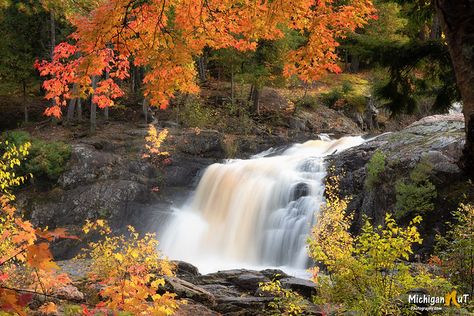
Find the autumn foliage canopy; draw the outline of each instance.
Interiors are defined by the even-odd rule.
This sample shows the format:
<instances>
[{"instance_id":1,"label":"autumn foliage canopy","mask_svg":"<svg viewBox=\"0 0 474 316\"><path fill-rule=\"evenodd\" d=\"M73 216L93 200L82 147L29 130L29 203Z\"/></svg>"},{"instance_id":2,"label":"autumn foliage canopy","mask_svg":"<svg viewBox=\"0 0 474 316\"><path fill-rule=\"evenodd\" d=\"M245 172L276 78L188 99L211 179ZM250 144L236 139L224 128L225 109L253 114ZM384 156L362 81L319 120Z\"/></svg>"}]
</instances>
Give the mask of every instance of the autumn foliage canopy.
<instances>
[{"instance_id":1,"label":"autumn foliage canopy","mask_svg":"<svg viewBox=\"0 0 474 316\"><path fill-rule=\"evenodd\" d=\"M98 79L93 99L101 107L114 105L112 100L124 94L117 83L129 76L130 63L145 69L146 74L143 80L145 87L144 94L151 104L165 108L176 92L198 93L194 61L206 47L212 49L233 48L240 51L254 50L260 40L275 40L284 37L284 29L292 29L305 35L307 40L303 45L288 54L284 71L285 76L296 76L305 81L315 80L327 71L338 72L336 49L338 39L364 25L373 16L374 10L371 0L350 0L346 1L326 0L180 0L100 0L89 3L90 9L79 12L69 12L66 17L75 28L67 43L62 43L55 47L53 61L37 61L36 67L47 79L44 83L48 99L55 100L55 105L45 111L47 115L60 116L62 107L71 97L91 95L94 77Z\"/></svg>"}]
</instances>

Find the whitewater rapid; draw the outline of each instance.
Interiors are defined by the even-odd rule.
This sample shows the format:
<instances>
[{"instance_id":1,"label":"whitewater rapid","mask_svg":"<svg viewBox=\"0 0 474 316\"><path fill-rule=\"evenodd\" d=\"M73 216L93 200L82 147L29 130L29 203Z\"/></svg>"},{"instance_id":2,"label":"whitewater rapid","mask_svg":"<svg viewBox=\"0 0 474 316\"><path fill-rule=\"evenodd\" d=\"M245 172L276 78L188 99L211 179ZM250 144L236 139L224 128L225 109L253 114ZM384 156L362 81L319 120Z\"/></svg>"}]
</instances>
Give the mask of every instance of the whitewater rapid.
<instances>
[{"instance_id":1,"label":"whitewater rapid","mask_svg":"<svg viewBox=\"0 0 474 316\"><path fill-rule=\"evenodd\" d=\"M225 269L240 268L255 268L278 267L290 272L304 271L308 264L306 241L311 228L315 223L316 215L324 201L324 180L326 176L326 168L324 157L360 144L364 142L363 137L344 137L334 141L323 135L320 140L309 141L302 144L297 144L278 154L271 150L245 160L229 160L221 164L213 164L206 169L200 180L196 190L182 207L174 209L172 216L159 235L163 253L171 259L182 260L196 265L203 274Z\"/></svg>"}]
</instances>

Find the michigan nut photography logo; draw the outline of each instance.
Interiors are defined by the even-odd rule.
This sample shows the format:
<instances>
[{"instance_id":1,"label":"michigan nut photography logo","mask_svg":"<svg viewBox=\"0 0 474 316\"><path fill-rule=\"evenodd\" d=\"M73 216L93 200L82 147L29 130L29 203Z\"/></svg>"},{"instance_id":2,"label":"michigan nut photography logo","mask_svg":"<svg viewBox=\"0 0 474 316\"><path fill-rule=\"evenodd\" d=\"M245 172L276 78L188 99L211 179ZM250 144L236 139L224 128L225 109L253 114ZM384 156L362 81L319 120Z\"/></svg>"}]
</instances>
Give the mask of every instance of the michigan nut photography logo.
<instances>
[{"instance_id":1,"label":"michigan nut photography logo","mask_svg":"<svg viewBox=\"0 0 474 316\"><path fill-rule=\"evenodd\" d=\"M443 296L433 296L425 293L421 291L413 292L409 293L408 298L408 303L414 305L410 308L413 310L422 311L438 311L444 308L451 307L460 308L468 303L470 299L470 294L460 294L455 290L450 291Z\"/></svg>"}]
</instances>

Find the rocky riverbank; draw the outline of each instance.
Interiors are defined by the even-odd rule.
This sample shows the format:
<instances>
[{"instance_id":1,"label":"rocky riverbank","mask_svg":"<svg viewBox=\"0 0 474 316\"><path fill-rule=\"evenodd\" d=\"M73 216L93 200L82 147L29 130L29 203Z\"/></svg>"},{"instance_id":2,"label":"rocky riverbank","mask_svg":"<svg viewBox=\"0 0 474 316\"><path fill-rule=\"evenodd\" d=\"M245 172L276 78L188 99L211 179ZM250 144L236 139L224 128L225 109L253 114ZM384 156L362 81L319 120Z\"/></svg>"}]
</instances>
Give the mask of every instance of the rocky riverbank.
<instances>
[{"instance_id":1,"label":"rocky riverbank","mask_svg":"<svg viewBox=\"0 0 474 316\"><path fill-rule=\"evenodd\" d=\"M279 280L283 288L290 289L304 297L306 306L304 315L324 315L318 306L311 303L312 296L316 294L316 285L309 280L293 277L280 270L270 269L259 271L240 269L221 271L205 275L201 275L196 267L186 262L176 261L176 276L165 277L165 285L161 290L176 293L178 298L187 303L182 304L176 315L181 316L215 316L220 315L245 316L267 315L272 311L268 304L276 298L268 293L262 291L258 286L262 283L273 280ZM63 270L73 277L75 290L70 285L65 293L70 293L68 299L72 300L79 304L86 299L90 299L98 295L99 286L90 282L85 274L89 263L87 260L61 261L59 264Z\"/></svg>"}]
</instances>

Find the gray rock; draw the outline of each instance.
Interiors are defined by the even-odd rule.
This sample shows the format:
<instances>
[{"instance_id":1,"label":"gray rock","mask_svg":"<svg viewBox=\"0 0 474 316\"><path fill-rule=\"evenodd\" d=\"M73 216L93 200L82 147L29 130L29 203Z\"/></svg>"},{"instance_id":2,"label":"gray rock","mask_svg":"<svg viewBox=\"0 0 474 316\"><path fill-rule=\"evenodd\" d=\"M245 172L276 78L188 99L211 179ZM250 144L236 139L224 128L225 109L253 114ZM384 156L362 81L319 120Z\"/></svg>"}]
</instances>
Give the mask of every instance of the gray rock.
<instances>
[{"instance_id":1,"label":"gray rock","mask_svg":"<svg viewBox=\"0 0 474 316\"><path fill-rule=\"evenodd\" d=\"M205 157L221 158L225 158L225 151L222 145L223 141L223 134L217 131L211 130L202 130L198 131L192 130L183 133L179 138L177 145L177 149L184 153L193 155L197 155Z\"/></svg>"},{"instance_id":2,"label":"gray rock","mask_svg":"<svg viewBox=\"0 0 474 316\"><path fill-rule=\"evenodd\" d=\"M187 298L203 304L207 306L211 306L215 305L215 299L214 295L202 288L189 282L180 279L176 277L164 276L165 284L164 289L169 292L176 293L179 298Z\"/></svg>"},{"instance_id":3,"label":"gray rock","mask_svg":"<svg viewBox=\"0 0 474 316\"><path fill-rule=\"evenodd\" d=\"M177 276L185 279L188 277L193 277L202 275L198 272L198 268L191 264L183 261L172 261L172 263L176 266L176 270L175 272Z\"/></svg>"},{"instance_id":4,"label":"gray rock","mask_svg":"<svg viewBox=\"0 0 474 316\"><path fill-rule=\"evenodd\" d=\"M246 316L261 315L266 305L272 301L273 301L273 297L262 297L244 296L239 297L231 297L221 298L217 300L217 305L215 308L215 310L225 315L239 315Z\"/></svg>"},{"instance_id":5,"label":"gray rock","mask_svg":"<svg viewBox=\"0 0 474 316\"><path fill-rule=\"evenodd\" d=\"M280 280L281 284L284 288L290 289L298 293L304 297L310 299L312 298L312 296L316 295L316 285L314 282L307 280L299 278L292 277L288 277Z\"/></svg>"},{"instance_id":6,"label":"gray rock","mask_svg":"<svg viewBox=\"0 0 474 316\"><path fill-rule=\"evenodd\" d=\"M66 285L55 289L52 294L61 299L68 300L66 301L80 302L84 301L84 294L78 290L75 286L71 285Z\"/></svg>"},{"instance_id":7,"label":"gray rock","mask_svg":"<svg viewBox=\"0 0 474 316\"><path fill-rule=\"evenodd\" d=\"M185 304L181 304L179 308L174 314L176 316L217 316L221 315L221 314L212 310L207 307L192 300L188 299L187 299Z\"/></svg>"},{"instance_id":8,"label":"gray rock","mask_svg":"<svg viewBox=\"0 0 474 316\"><path fill-rule=\"evenodd\" d=\"M240 288L245 291L251 292L255 292L259 286L259 283L264 282L270 281L271 280L261 273L261 272L243 269L237 269L231 270L221 271L205 275L199 278L198 282L201 284L213 284L230 285L234 285Z\"/></svg>"}]
</instances>

